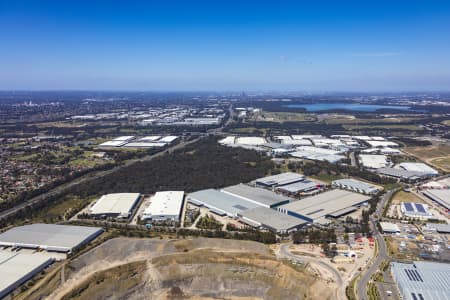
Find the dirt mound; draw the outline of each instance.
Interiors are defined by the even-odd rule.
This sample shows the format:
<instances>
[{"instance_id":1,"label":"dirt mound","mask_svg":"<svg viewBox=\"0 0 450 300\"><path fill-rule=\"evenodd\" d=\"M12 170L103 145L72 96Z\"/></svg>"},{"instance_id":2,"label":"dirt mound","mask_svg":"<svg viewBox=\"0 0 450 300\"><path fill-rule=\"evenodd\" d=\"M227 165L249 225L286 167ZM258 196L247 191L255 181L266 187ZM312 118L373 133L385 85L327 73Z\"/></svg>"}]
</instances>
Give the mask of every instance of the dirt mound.
<instances>
[{"instance_id":1,"label":"dirt mound","mask_svg":"<svg viewBox=\"0 0 450 300\"><path fill-rule=\"evenodd\" d=\"M310 298L331 299L332 292L326 287L325 283L315 278L304 269L276 259L265 245L253 242L210 239L179 240L175 241L140 239L121 239L107 242L73 261L71 278L47 299L155 299L159 300L182 299L237 299L242 300L265 299L301 299Z\"/></svg>"}]
</instances>

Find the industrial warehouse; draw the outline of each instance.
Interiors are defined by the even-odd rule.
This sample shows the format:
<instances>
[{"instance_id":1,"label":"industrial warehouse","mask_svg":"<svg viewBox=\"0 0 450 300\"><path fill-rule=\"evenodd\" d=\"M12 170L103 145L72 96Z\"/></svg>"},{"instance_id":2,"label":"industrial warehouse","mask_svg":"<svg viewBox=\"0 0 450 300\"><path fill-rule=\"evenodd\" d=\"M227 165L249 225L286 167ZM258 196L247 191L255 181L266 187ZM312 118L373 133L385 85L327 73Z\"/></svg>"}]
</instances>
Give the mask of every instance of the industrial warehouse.
<instances>
[{"instance_id":1,"label":"industrial warehouse","mask_svg":"<svg viewBox=\"0 0 450 300\"><path fill-rule=\"evenodd\" d=\"M450 264L430 262L416 261L412 263L405 263L391 262L391 272L393 277L397 284L403 299L410 300L441 299L450 299Z\"/></svg>"},{"instance_id":2,"label":"industrial warehouse","mask_svg":"<svg viewBox=\"0 0 450 300\"><path fill-rule=\"evenodd\" d=\"M306 193L310 193L319 189L324 185L315 181L307 180L305 176L297 173L290 172L286 172L266 177L260 178L254 181L256 186L262 187L269 188L290 196L300 195Z\"/></svg>"},{"instance_id":3,"label":"industrial warehouse","mask_svg":"<svg viewBox=\"0 0 450 300\"><path fill-rule=\"evenodd\" d=\"M312 223L324 224L328 223L325 217L331 217L336 218L356 210L358 206L368 201L371 197L343 190L332 190L323 193L286 204L278 207L279 211L288 215L296 217Z\"/></svg>"},{"instance_id":4,"label":"industrial warehouse","mask_svg":"<svg viewBox=\"0 0 450 300\"><path fill-rule=\"evenodd\" d=\"M53 263L55 259L39 253L32 254L26 253L20 253L8 251L2 251L0 254L0 299L2 299L14 291L14 290Z\"/></svg>"},{"instance_id":5,"label":"industrial warehouse","mask_svg":"<svg viewBox=\"0 0 450 300\"><path fill-rule=\"evenodd\" d=\"M150 205L145 209L141 219L145 220L158 221L172 221L179 222L184 199L184 191L164 191L162 192L158 192L151 198Z\"/></svg>"},{"instance_id":6,"label":"industrial warehouse","mask_svg":"<svg viewBox=\"0 0 450 300\"><path fill-rule=\"evenodd\" d=\"M172 143L179 138L176 136L148 136L140 138L136 138L135 136L121 136L108 141L107 141L98 145L99 148L118 148L122 147L131 148L158 148L166 146Z\"/></svg>"},{"instance_id":7,"label":"industrial warehouse","mask_svg":"<svg viewBox=\"0 0 450 300\"><path fill-rule=\"evenodd\" d=\"M69 254L90 242L103 233L104 229L96 227L77 226L46 224L38 224L26 225L12 228L0 234L0 267L0 300L7 296L24 283L29 280L49 266L56 260L66 259L68 253Z\"/></svg>"},{"instance_id":8,"label":"industrial warehouse","mask_svg":"<svg viewBox=\"0 0 450 300\"><path fill-rule=\"evenodd\" d=\"M136 207L139 201L140 197L140 193L116 193L104 195L95 202L89 209L89 215L93 217L100 218L110 218L127 219L131 217L133 211Z\"/></svg>"},{"instance_id":9,"label":"industrial warehouse","mask_svg":"<svg viewBox=\"0 0 450 300\"><path fill-rule=\"evenodd\" d=\"M284 194L291 195L289 196L304 195L314 193L319 191L323 186L324 185L317 182L309 180L305 180L303 181L302 181L286 185L279 187L276 190Z\"/></svg>"},{"instance_id":10,"label":"industrial warehouse","mask_svg":"<svg viewBox=\"0 0 450 300\"><path fill-rule=\"evenodd\" d=\"M450 210L450 189L430 189L425 191L424 190L423 194L432 200L436 202L445 208L445 209Z\"/></svg>"},{"instance_id":11,"label":"industrial warehouse","mask_svg":"<svg viewBox=\"0 0 450 300\"><path fill-rule=\"evenodd\" d=\"M404 216L412 218L429 218L433 216L428 210L428 204L416 203L402 202L401 205L401 212L402 212Z\"/></svg>"},{"instance_id":12,"label":"industrial warehouse","mask_svg":"<svg viewBox=\"0 0 450 300\"><path fill-rule=\"evenodd\" d=\"M32 249L42 249L48 251L70 253L81 246L90 242L103 232L102 228L96 227L76 226L66 225L44 224L37 223L37 224L26 225L12 228L3 233L0 234L0 246L7 247L25 248Z\"/></svg>"},{"instance_id":13,"label":"industrial warehouse","mask_svg":"<svg viewBox=\"0 0 450 300\"><path fill-rule=\"evenodd\" d=\"M375 186L359 180L351 179L340 179L338 180L334 180L332 183L333 186L344 189L364 194L371 195L378 193L381 189L376 187Z\"/></svg>"},{"instance_id":14,"label":"industrial warehouse","mask_svg":"<svg viewBox=\"0 0 450 300\"><path fill-rule=\"evenodd\" d=\"M284 172L286 173L282 173L257 179L255 182L256 186L259 186L272 188L282 186L299 182L305 180L305 176L297 173L289 172Z\"/></svg>"},{"instance_id":15,"label":"industrial warehouse","mask_svg":"<svg viewBox=\"0 0 450 300\"><path fill-rule=\"evenodd\" d=\"M277 233L288 233L297 229L306 224L306 221L290 216L281 213L273 209L268 208L264 207L257 207L252 209L244 211L239 214L243 222L255 227L265 228Z\"/></svg>"},{"instance_id":16,"label":"industrial warehouse","mask_svg":"<svg viewBox=\"0 0 450 300\"><path fill-rule=\"evenodd\" d=\"M255 188L244 184L240 184L232 186L222 189L223 192L237 197L242 199L256 204L260 206L271 208L290 202L291 199L282 195L277 194L271 191L259 188Z\"/></svg>"},{"instance_id":17,"label":"industrial warehouse","mask_svg":"<svg viewBox=\"0 0 450 300\"><path fill-rule=\"evenodd\" d=\"M236 196L229 194L213 189L206 189L208 190L203 190L192 193L187 196L187 201L197 206L203 206L208 208L212 212L219 215L224 216L226 215L233 218L238 217L238 214L246 210L260 206L253 202L248 201Z\"/></svg>"}]
</instances>

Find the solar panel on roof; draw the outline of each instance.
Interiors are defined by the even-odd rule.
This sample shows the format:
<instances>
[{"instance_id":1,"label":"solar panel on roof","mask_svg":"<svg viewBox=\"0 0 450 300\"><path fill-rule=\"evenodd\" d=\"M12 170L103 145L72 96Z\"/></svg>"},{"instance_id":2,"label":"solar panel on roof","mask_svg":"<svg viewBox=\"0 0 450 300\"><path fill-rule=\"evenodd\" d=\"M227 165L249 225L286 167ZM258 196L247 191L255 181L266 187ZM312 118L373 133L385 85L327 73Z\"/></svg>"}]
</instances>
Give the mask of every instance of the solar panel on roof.
<instances>
[{"instance_id":1,"label":"solar panel on roof","mask_svg":"<svg viewBox=\"0 0 450 300\"><path fill-rule=\"evenodd\" d=\"M414 281L415 281L410 272L408 271L410 270L405 269L406 276L407 274L409 279L409 280Z\"/></svg>"},{"instance_id":2,"label":"solar panel on roof","mask_svg":"<svg viewBox=\"0 0 450 300\"><path fill-rule=\"evenodd\" d=\"M421 276L417 270L416 270L411 271L414 272L418 279L418 281L424 282L423 281L423 280Z\"/></svg>"},{"instance_id":3,"label":"solar panel on roof","mask_svg":"<svg viewBox=\"0 0 450 300\"><path fill-rule=\"evenodd\" d=\"M407 275L409 280L412 281L411 275L410 275L408 271L410 271L406 269L404 270L406 274Z\"/></svg>"},{"instance_id":4,"label":"solar panel on roof","mask_svg":"<svg viewBox=\"0 0 450 300\"><path fill-rule=\"evenodd\" d=\"M411 204L412 203L404 203L404 208L405 206L406 211L410 212L414 212L414 210Z\"/></svg>"},{"instance_id":5,"label":"solar panel on roof","mask_svg":"<svg viewBox=\"0 0 450 300\"><path fill-rule=\"evenodd\" d=\"M426 213L425 209L422 204L416 203L415 206L418 211L422 213Z\"/></svg>"}]
</instances>

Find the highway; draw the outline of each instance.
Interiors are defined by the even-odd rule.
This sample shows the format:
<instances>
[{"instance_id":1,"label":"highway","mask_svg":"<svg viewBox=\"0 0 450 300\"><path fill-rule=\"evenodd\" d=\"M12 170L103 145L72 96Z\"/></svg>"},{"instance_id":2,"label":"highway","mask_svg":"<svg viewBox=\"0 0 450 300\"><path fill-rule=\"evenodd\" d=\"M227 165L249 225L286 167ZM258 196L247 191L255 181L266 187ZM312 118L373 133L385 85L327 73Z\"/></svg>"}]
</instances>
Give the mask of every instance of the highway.
<instances>
[{"instance_id":1,"label":"highway","mask_svg":"<svg viewBox=\"0 0 450 300\"><path fill-rule=\"evenodd\" d=\"M322 260L311 257L305 256L301 256L292 254L288 249L291 243L287 244L282 244L280 248L280 256L286 258L297 261L301 263L310 263L317 264L329 271L334 276L336 284L340 288L336 290L335 299L339 299L343 300L346 299L345 288L343 280L341 274L333 267L322 261Z\"/></svg>"},{"instance_id":2,"label":"highway","mask_svg":"<svg viewBox=\"0 0 450 300\"><path fill-rule=\"evenodd\" d=\"M155 154L136 159L126 161L126 162L111 169L103 171L92 172L75 179L67 183L60 185L45 193L39 195L35 197L29 199L9 209L0 212L0 221L8 217L13 215L19 211L29 206L43 201L49 197L54 196L61 194L72 187L81 184L83 184L97 178L102 177L115 172L125 167L127 167L139 162L148 161L157 157L164 155L168 151L169 153L173 151L184 147L189 144L193 143L199 140L201 138L197 138L190 141L183 141L165 150L159 152Z\"/></svg>"},{"instance_id":3,"label":"highway","mask_svg":"<svg viewBox=\"0 0 450 300\"><path fill-rule=\"evenodd\" d=\"M380 218L382 214L384 207L389 199L390 199L396 190L388 190L383 196L381 200L378 204L375 213L370 216L370 226L373 233L377 241L378 251L378 255L373 261L372 265L362 274L356 288L357 292L358 299L364 300L367 299L367 286L373 274L377 272L382 262L388 258L388 253L386 244L384 239L382 235L378 230L375 217Z\"/></svg>"}]
</instances>

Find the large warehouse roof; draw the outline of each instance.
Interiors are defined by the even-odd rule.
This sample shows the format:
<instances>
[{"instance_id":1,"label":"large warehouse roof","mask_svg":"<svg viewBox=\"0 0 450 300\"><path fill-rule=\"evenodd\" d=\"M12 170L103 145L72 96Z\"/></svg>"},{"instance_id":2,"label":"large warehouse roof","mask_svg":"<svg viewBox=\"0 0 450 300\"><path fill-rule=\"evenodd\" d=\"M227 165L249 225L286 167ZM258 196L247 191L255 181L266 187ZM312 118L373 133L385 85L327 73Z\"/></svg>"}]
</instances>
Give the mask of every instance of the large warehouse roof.
<instances>
[{"instance_id":1,"label":"large warehouse roof","mask_svg":"<svg viewBox=\"0 0 450 300\"><path fill-rule=\"evenodd\" d=\"M426 191L423 194L435 201L446 208L446 209L450 209L450 189L430 189Z\"/></svg>"},{"instance_id":2,"label":"large warehouse roof","mask_svg":"<svg viewBox=\"0 0 450 300\"><path fill-rule=\"evenodd\" d=\"M360 154L359 157L361 164L365 167L375 169L385 167L389 164L385 155L372 155Z\"/></svg>"},{"instance_id":3,"label":"large warehouse roof","mask_svg":"<svg viewBox=\"0 0 450 300\"><path fill-rule=\"evenodd\" d=\"M222 213L232 217L236 217L238 213L240 213L246 210L259 206L255 203L247 201L239 197L235 196L212 189L206 189L208 190L203 190L192 193L187 196L188 201L197 205L203 205L214 211L218 213Z\"/></svg>"},{"instance_id":4,"label":"large warehouse roof","mask_svg":"<svg viewBox=\"0 0 450 300\"><path fill-rule=\"evenodd\" d=\"M121 137L114 138L113 141L129 141L135 138L134 136L119 136Z\"/></svg>"},{"instance_id":5,"label":"large warehouse roof","mask_svg":"<svg viewBox=\"0 0 450 300\"><path fill-rule=\"evenodd\" d=\"M253 223L259 224L264 227L277 232L284 232L300 226L306 223L306 222L300 219L290 216L284 214L272 209L264 207L258 207L242 212L241 215L244 220L248 220Z\"/></svg>"},{"instance_id":6,"label":"large warehouse roof","mask_svg":"<svg viewBox=\"0 0 450 300\"><path fill-rule=\"evenodd\" d=\"M147 219L158 217L171 216L175 217L180 215L183 204L184 196L184 191L163 191L161 192L157 192L151 199L150 204L145 210L143 214L143 218L149 218Z\"/></svg>"},{"instance_id":7,"label":"large warehouse roof","mask_svg":"<svg viewBox=\"0 0 450 300\"><path fill-rule=\"evenodd\" d=\"M270 207L274 207L288 202L293 199L277 194L274 192L260 188L256 188L243 184L239 184L233 186L227 187L223 189L223 192L233 195L253 203L263 206Z\"/></svg>"},{"instance_id":8,"label":"large warehouse roof","mask_svg":"<svg viewBox=\"0 0 450 300\"><path fill-rule=\"evenodd\" d=\"M411 264L394 262L391 263L391 270L394 278L404 299L411 300L429 300L427 299L439 300L450 299L450 264L430 262L417 261Z\"/></svg>"},{"instance_id":9,"label":"large warehouse roof","mask_svg":"<svg viewBox=\"0 0 450 300\"><path fill-rule=\"evenodd\" d=\"M364 193L369 194L377 193L380 189L372 185L362 181L353 179L340 179L332 182L332 184L337 186L355 191Z\"/></svg>"},{"instance_id":10,"label":"large warehouse roof","mask_svg":"<svg viewBox=\"0 0 450 300\"><path fill-rule=\"evenodd\" d=\"M89 209L89 213L93 215L118 215L116 216L127 218L130 214L133 208L136 204L139 199L140 195L139 193L116 193L104 195L96 201L96 203Z\"/></svg>"},{"instance_id":11,"label":"large warehouse roof","mask_svg":"<svg viewBox=\"0 0 450 300\"><path fill-rule=\"evenodd\" d=\"M290 153L291 156L300 158L304 158L312 160L327 161L334 163L340 160L345 158L346 157L342 155L338 155L339 151L309 146L303 146L296 148L295 152Z\"/></svg>"},{"instance_id":12,"label":"large warehouse roof","mask_svg":"<svg viewBox=\"0 0 450 300\"><path fill-rule=\"evenodd\" d=\"M267 141L265 138L261 137L238 137L236 141L236 144L249 145L254 145L256 146L265 144Z\"/></svg>"},{"instance_id":13,"label":"large warehouse roof","mask_svg":"<svg viewBox=\"0 0 450 300\"><path fill-rule=\"evenodd\" d=\"M285 185L278 188L279 191L289 193L296 193L305 192L317 189L320 185L319 183L308 180L304 180L304 181L297 182L292 184Z\"/></svg>"},{"instance_id":14,"label":"large warehouse roof","mask_svg":"<svg viewBox=\"0 0 450 300\"><path fill-rule=\"evenodd\" d=\"M2 251L0 254L0 299L1 299L10 293L23 283L38 273L53 262L53 259L48 256L38 253L33 254L20 252Z\"/></svg>"},{"instance_id":15,"label":"large warehouse roof","mask_svg":"<svg viewBox=\"0 0 450 300\"><path fill-rule=\"evenodd\" d=\"M399 167L407 171L415 172L419 172L424 173L431 175L438 175L438 171L423 163L415 163L409 162L399 163Z\"/></svg>"},{"instance_id":16,"label":"large warehouse roof","mask_svg":"<svg viewBox=\"0 0 450 300\"><path fill-rule=\"evenodd\" d=\"M166 136L162 138L159 141L159 142L164 143L171 143L177 139L178 139L178 136Z\"/></svg>"},{"instance_id":17,"label":"large warehouse roof","mask_svg":"<svg viewBox=\"0 0 450 300\"><path fill-rule=\"evenodd\" d=\"M314 221L350 207L360 204L369 200L370 197L344 190L332 190L313 196L309 197L280 206L278 210L287 214L291 214L306 220Z\"/></svg>"},{"instance_id":18,"label":"large warehouse roof","mask_svg":"<svg viewBox=\"0 0 450 300\"><path fill-rule=\"evenodd\" d=\"M285 172L287 173L282 173L257 179L255 183L259 184L272 187L273 186L280 186L297 182L301 181L305 179L305 176L297 173L289 172Z\"/></svg>"},{"instance_id":19,"label":"large warehouse roof","mask_svg":"<svg viewBox=\"0 0 450 300\"><path fill-rule=\"evenodd\" d=\"M425 177L427 174L419 172L407 171L403 169L396 168L384 167L385 168L380 168L376 170L377 173L383 175L390 176L403 179L409 180L413 180L419 178Z\"/></svg>"},{"instance_id":20,"label":"large warehouse roof","mask_svg":"<svg viewBox=\"0 0 450 300\"><path fill-rule=\"evenodd\" d=\"M4 233L0 234L0 246L14 246L26 248L41 248L50 251L70 252L74 249L90 241L103 232L103 229L98 227L74 226L66 225L44 224L32 224L12 228Z\"/></svg>"}]
</instances>

